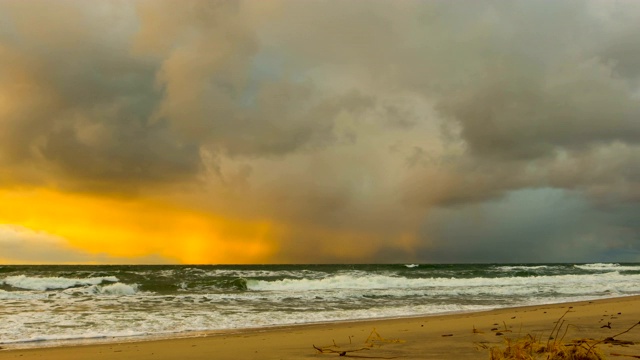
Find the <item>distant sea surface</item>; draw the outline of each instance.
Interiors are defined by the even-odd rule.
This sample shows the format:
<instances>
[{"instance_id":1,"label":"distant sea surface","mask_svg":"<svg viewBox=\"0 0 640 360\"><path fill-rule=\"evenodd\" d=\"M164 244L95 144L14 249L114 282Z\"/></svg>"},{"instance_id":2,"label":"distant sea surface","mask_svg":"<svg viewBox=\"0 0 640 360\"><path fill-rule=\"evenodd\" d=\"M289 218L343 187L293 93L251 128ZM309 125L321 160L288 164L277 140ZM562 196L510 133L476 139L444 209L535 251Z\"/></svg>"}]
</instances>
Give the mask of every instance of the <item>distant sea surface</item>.
<instances>
[{"instance_id":1,"label":"distant sea surface","mask_svg":"<svg viewBox=\"0 0 640 360\"><path fill-rule=\"evenodd\" d=\"M522 264L436 265L414 264L382 265L275 265L227 266L0 266L0 345L7 347L52 346L69 343L81 343L157 337L186 336L202 331L254 328L333 321L412 316L484 310L507 307L586 300L640 294L640 264L599 264Z\"/></svg>"}]
</instances>

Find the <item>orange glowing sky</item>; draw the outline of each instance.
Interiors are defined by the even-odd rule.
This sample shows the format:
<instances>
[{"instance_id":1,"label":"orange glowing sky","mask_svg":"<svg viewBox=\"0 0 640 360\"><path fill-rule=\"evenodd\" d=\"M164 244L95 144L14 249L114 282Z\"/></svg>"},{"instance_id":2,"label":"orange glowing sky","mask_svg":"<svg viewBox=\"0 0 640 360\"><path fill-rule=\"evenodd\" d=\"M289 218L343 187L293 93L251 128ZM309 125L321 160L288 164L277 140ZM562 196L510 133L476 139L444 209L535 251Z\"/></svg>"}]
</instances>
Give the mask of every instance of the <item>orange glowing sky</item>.
<instances>
[{"instance_id":1,"label":"orange glowing sky","mask_svg":"<svg viewBox=\"0 0 640 360\"><path fill-rule=\"evenodd\" d=\"M0 2L0 263L189 263L552 262L640 261L640 175L640 43L635 40L640 29L640 1L523 2L379 1L294 1L290 0L213 2L204 0L91 2L85 1L6 0Z\"/></svg>"},{"instance_id":2,"label":"orange glowing sky","mask_svg":"<svg viewBox=\"0 0 640 360\"><path fill-rule=\"evenodd\" d=\"M267 262L278 246L274 240L276 230L274 225L266 221L242 221L177 207L169 204L142 199L130 200L91 195L67 194L49 190L38 189L25 191L0 191L0 200L3 205L0 211L0 223L17 224L31 230L66 239L71 247L93 254L104 253L118 258L139 257L152 253L159 255L170 262L198 264L209 263L227 263L230 258L241 263L252 262Z\"/></svg>"}]
</instances>

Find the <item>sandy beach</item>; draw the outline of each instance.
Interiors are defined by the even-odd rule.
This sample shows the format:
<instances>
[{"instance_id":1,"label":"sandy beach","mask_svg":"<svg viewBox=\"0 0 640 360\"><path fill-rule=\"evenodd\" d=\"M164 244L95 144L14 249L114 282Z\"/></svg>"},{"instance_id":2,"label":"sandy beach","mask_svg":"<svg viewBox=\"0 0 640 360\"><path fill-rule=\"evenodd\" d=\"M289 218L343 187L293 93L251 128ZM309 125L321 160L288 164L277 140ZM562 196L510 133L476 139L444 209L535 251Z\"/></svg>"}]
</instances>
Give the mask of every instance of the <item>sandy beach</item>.
<instances>
[{"instance_id":1,"label":"sandy beach","mask_svg":"<svg viewBox=\"0 0 640 360\"><path fill-rule=\"evenodd\" d=\"M502 309L483 312L407 318L307 325L226 333L205 334L195 337L148 341L128 342L61 347L12 350L8 349L0 350L0 359L64 359L68 360L81 359L103 360L122 359L156 360L167 359L201 360L208 359L319 359L336 357L343 351L347 357L367 358L436 359L489 359L489 347L504 344L505 338L517 338L529 334L546 340L560 317L565 313L562 334L569 323L564 342L574 339L591 339L600 340L614 336L616 340L635 343L621 345L602 343L597 346L606 355L629 359L640 356L640 325L625 334L616 336L640 321L640 296L591 301ZM326 351L321 353L314 346Z\"/></svg>"}]
</instances>

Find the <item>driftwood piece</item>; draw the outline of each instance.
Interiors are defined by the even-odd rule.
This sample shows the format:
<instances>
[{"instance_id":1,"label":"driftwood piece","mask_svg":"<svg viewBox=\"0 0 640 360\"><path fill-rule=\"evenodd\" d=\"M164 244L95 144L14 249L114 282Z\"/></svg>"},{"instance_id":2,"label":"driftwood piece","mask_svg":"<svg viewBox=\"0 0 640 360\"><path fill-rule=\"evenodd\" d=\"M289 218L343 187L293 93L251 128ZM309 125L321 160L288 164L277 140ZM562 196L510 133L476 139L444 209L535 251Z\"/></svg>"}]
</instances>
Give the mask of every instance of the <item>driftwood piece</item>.
<instances>
[{"instance_id":1,"label":"driftwood piece","mask_svg":"<svg viewBox=\"0 0 640 360\"><path fill-rule=\"evenodd\" d=\"M618 345L634 345L634 342L632 341L620 340L615 339L612 337L608 337L604 339L603 343L607 344Z\"/></svg>"},{"instance_id":2,"label":"driftwood piece","mask_svg":"<svg viewBox=\"0 0 640 360\"><path fill-rule=\"evenodd\" d=\"M614 356L620 356L627 357L636 358L640 359L640 355L621 354L617 353L612 353L609 355Z\"/></svg>"},{"instance_id":3,"label":"driftwood piece","mask_svg":"<svg viewBox=\"0 0 640 360\"><path fill-rule=\"evenodd\" d=\"M375 346L380 347L384 343L401 343L405 341L397 339L385 339L373 328L370 334L367 338L364 343L365 346L359 348L353 347L346 349L342 349L333 339L333 345L319 347L313 344L313 348L320 354L338 354L338 356L359 358L380 359L395 359L396 357L369 356L355 355L349 354L351 353L370 350ZM349 335L349 344L352 345L352 339Z\"/></svg>"},{"instance_id":4,"label":"driftwood piece","mask_svg":"<svg viewBox=\"0 0 640 360\"><path fill-rule=\"evenodd\" d=\"M368 347L357 348L344 350L336 350L331 348L331 346L329 347L318 347L314 345L312 345L314 349L315 349L320 353L336 353L340 355L338 356L344 356L348 353L351 352L356 352L366 350L370 350L370 348Z\"/></svg>"}]
</instances>

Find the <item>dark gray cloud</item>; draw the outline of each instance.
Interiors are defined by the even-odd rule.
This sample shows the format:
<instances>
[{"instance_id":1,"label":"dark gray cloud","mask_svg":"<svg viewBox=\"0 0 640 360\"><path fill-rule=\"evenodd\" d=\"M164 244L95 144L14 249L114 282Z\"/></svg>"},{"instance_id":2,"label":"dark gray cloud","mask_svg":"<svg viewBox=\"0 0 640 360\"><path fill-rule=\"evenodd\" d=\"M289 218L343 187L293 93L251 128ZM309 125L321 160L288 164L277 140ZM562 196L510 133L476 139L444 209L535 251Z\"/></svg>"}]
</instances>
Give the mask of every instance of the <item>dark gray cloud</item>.
<instances>
[{"instance_id":1,"label":"dark gray cloud","mask_svg":"<svg viewBox=\"0 0 640 360\"><path fill-rule=\"evenodd\" d=\"M446 127L456 129L452 141L462 143L464 155L436 154L449 162L438 169L415 170L407 176L420 188L408 190L411 198L424 191L425 205L455 203L488 198L516 188L546 186L552 181L544 175L566 154L575 157L587 157L589 153L614 150L621 143L634 149L640 141L640 92L633 66L637 48L632 36L640 22L640 9L635 2L521 2L479 1L461 6L447 2L404 2L402 7L389 8L385 2L370 2L364 3L356 1L342 5L338 15L330 2L316 2L288 6L262 38L271 41L273 46L292 55L291 64L299 70L321 68L335 77L352 77L356 83L369 85L367 90L381 97L387 89L419 94L437 109ZM424 177L423 183L438 182L440 178L464 177L459 186L447 184L448 194L434 193L433 187L420 185L419 177ZM403 121L407 117L396 114L394 122ZM613 181L609 186L610 192L618 191ZM605 164L592 162L594 169ZM432 172L438 172L434 179L428 178ZM634 167L630 158L627 167Z\"/></svg>"},{"instance_id":2,"label":"dark gray cloud","mask_svg":"<svg viewBox=\"0 0 640 360\"><path fill-rule=\"evenodd\" d=\"M545 188L545 189L515 191L504 198L481 204L470 205L456 211L449 209L437 209L430 217L423 230L423 237L444 240L433 247L426 246L422 249L420 257L435 262L508 262L512 263L527 262L574 262L619 261L636 262L640 260L640 239L638 235L640 228L631 220L638 211L638 204L621 206L606 210L592 208L587 200L580 194Z\"/></svg>"},{"instance_id":3,"label":"dark gray cloud","mask_svg":"<svg viewBox=\"0 0 640 360\"><path fill-rule=\"evenodd\" d=\"M12 105L10 112L3 118L2 157L4 164L18 168L27 161L54 172L75 186L99 190L135 188L147 184L182 181L195 178L202 170L201 150L205 149L233 156L281 156L298 150L324 146L333 141L333 118L343 111L352 112L371 106L372 98L347 89L343 94L325 94L318 91L311 81L259 74L259 47L255 17L241 3L192 1L179 6L172 2L107 4L97 10L78 2L69 1L58 4L41 3L50 13L44 16L19 1L3 3L6 22L0 33L3 69L2 84ZM34 29L31 24L36 24L50 32ZM102 25L114 30L106 33Z\"/></svg>"},{"instance_id":4,"label":"dark gray cloud","mask_svg":"<svg viewBox=\"0 0 640 360\"><path fill-rule=\"evenodd\" d=\"M5 171L12 173L13 180L40 183L56 183L63 186L97 190L118 191L129 191L142 184L177 180L192 176L199 171L198 145L175 138L166 122L150 123L149 118L160 100L160 93L154 89L155 64L130 56L129 39L118 37L118 13L96 13L76 2L46 3L40 4L51 12L46 15L31 11L30 5L17 2L7 2L2 5L5 9L3 17L10 20L0 33L1 65L3 72L0 81L9 109L2 119L1 156ZM105 32L102 25L114 25L114 32ZM35 167L45 170L36 175L32 171ZM35 23L40 23L40 30L32 28Z\"/></svg>"}]
</instances>

